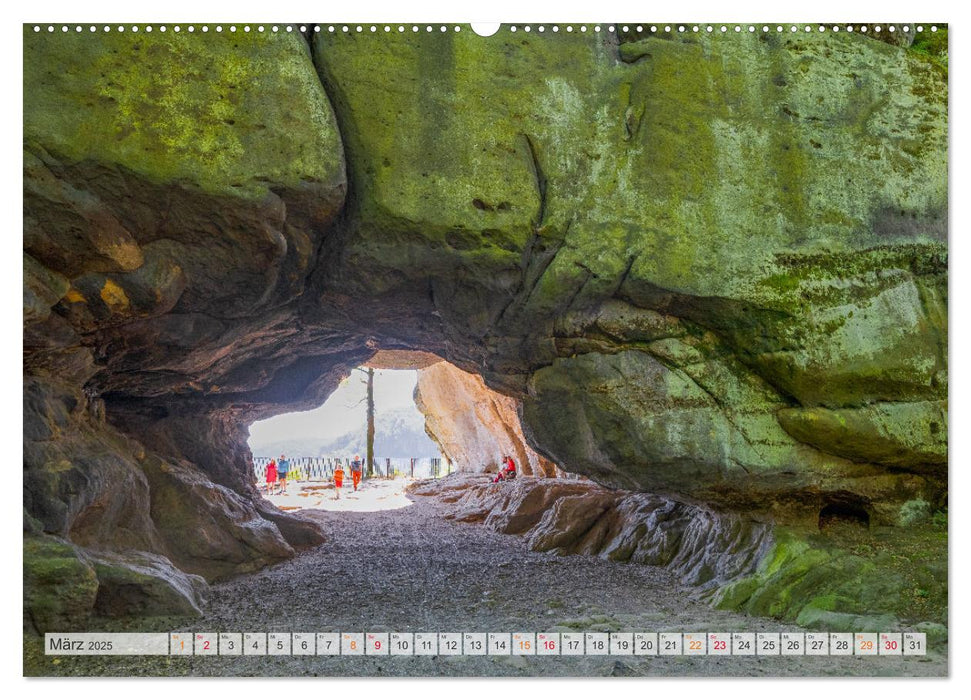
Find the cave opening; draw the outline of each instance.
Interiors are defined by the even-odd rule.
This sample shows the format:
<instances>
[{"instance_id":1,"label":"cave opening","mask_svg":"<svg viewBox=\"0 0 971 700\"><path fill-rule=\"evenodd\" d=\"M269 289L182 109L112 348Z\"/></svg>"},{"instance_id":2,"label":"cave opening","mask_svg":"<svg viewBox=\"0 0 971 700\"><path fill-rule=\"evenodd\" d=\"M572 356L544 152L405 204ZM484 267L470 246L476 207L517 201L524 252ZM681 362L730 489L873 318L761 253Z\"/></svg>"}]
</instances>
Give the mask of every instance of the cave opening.
<instances>
[{"instance_id":1,"label":"cave opening","mask_svg":"<svg viewBox=\"0 0 971 700\"><path fill-rule=\"evenodd\" d=\"M329 392L319 394L324 403L312 409L261 417L248 425L248 446L251 457L249 479L261 496L282 511L313 510L371 512L403 508L411 504L405 490L420 480L441 478L457 472L495 475L511 458L518 476L561 477L561 470L529 446L521 428L519 400L490 389L479 374L468 372L432 353L409 350L379 350L361 364L344 370L334 381ZM287 480L281 479L280 463L286 460ZM289 404L294 408L307 409L307 404ZM368 460L368 440L373 446ZM355 485L354 472L361 472Z\"/></svg>"},{"instance_id":2,"label":"cave opening","mask_svg":"<svg viewBox=\"0 0 971 700\"><path fill-rule=\"evenodd\" d=\"M250 424L248 444L253 458L253 476L258 489L266 499L284 511L311 509L369 512L407 507L411 502L404 496L404 488L417 479L441 477L451 472L451 461L425 430L425 418L415 401L419 370L414 368L397 369L367 364L353 368L320 406L312 410L279 414ZM355 460L361 464L361 484L353 484L352 471ZM367 465L369 433L373 448L370 469ZM285 459L289 468L285 481L279 466Z\"/></svg>"},{"instance_id":3,"label":"cave opening","mask_svg":"<svg viewBox=\"0 0 971 700\"><path fill-rule=\"evenodd\" d=\"M818 518L818 528L822 531L834 527L838 527L846 525L861 527L865 529L869 528L870 516L864 504L854 500L841 500L828 503L820 510Z\"/></svg>"}]
</instances>

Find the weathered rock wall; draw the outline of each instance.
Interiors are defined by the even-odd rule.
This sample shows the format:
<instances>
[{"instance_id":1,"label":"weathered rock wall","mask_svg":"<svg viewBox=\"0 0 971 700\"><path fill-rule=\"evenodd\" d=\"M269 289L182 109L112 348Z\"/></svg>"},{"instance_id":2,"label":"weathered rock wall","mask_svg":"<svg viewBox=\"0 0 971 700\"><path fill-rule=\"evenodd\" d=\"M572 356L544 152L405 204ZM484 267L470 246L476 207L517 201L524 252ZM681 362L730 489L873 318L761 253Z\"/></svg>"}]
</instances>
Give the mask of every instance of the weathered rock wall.
<instances>
[{"instance_id":1,"label":"weathered rock wall","mask_svg":"<svg viewBox=\"0 0 971 700\"><path fill-rule=\"evenodd\" d=\"M519 473L534 476L555 476L560 472L552 462L536 453L525 440L518 413L518 401L488 388L482 378L459 369L444 361L419 370L415 399L416 404L425 417L426 431L460 472L498 471L504 455L513 457Z\"/></svg>"},{"instance_id":2,"label":"weathered rock wall","mask_svg":"<svg viewBox=\"0 0 971 700\"><path fill-rule=\"evenodd\" d=\"M910 522L906 528L885 528L877 541L884 554L866 556L875 541L855 523L838 523L821 535L814 526L777 527L774 518L755 513L732 513L689 504L651 494L606 489L588 481L522 478L510 483L494 484L482 475L456 474L444 479L416 483L408 491L420 498L433 498L446 505L445 517L468 523L478 523L502 533L525 537L532 549L566 555L600 556L617 562L665 567L678 576L691 592L716 606L794 621L808 628L850 632L898 629L905 625L946 637L947 605L947 563L939 548L946 539L946 529L926 522Z\"/></svg>"},{"instance_id":3,"label":"weathered rock wall","mask_svg":"<svg viewBox=\"0 0 971 700\"><path fill-rule=\"evenodd\" d=\"M820 494L848 488L869 504L897 498L888 470L909 461L908 489L937 493L946 443L941 417L946 393L946 98L946 81L938 65L905 49L853 35L651 36L516 35L504 32L488 41L465 33L426 38L316 35L313 54L336 111L349 160L351 192L343 261L370 274L346 282L365 295L422 285L434 300L453 363L482 375L488 384L523 398L523 428L531 445L554 462L606 484L746 506L788 491L818 502ZM841 412L852 412L853 420L835 431Z\"/></svg>"},{"instance_id":4,"label":"weathered rock wall","mask_svg":"<svg viewBox=\"0 0 971 700\"><path fill-rule=\"evenodd\" d=\"M75 599L41 593L25 603L25 621L39 629L69 629L91 614L164 613L194 610L203 581L257 568L293 555L294 547L322 541L314 524L284 514L254 496L245 434L249 416L307 395L311 404L335 386L339 375L309 363L315 355L287 342L299 334L292 306L324 245L324 231L340 210L346 189L343 152L332 112L300 38L272 40L254 33L218 44L176 35L43 37L25 32L24 187L24 526L40 544L25 551L25 580L51 582L51 571L76 572L88 594ZM353 354L338 342L315 353ZM222 392L237 398L212 402L199 397ZM130 590L140 588L145 601L131 600ZM262 390L261 399L247 400L247 390Z\"/></svg>"},{"instance_id":5,"label":"weathered rock wall","mask_svg":"<svg viewBox=\"0 0 971 700\"><path fill-rule=\"evenodd\" d=\"M740 513L758 511L781 523L807 523L833 501L864 510L875 524L894 524L904 502L946 503L947 387L947 59L849 34L708 36L498 35L487 40L466 32L426 35L280 34L40 33L24 28L24 526L42 540L26 569L73 572L83 602L111 588L82 549L160 557L210 579L247 571L320 540L313 525L274 510L255 495L244 432L252 420L320 404L348 371L383 350L432 352L520 403L525 442L543 459L608 486L663 494Z\"/></svg>"},{"instance_id":6,"label":"weathered rock wall","mask_svg":"<svg viewBox=\"0 0 971 700\"><path fill-rule=\"evenodd\" d=\"M532 549L565 555L580 554L600 556L614 561L667 567L700 592L711 592L723 585L755 572L758 562L773 544L771 527L765 522L733 514L725 514L649 494L606 489L588 481L558 480L553 481L524 477L509 483L496 484L478 475L457 475L437 481L420 482L409 489L415 496L435 498L451 505L445 517L467 523L480 523L499 532L526 537Z\"/></svg>"}]
</instances>

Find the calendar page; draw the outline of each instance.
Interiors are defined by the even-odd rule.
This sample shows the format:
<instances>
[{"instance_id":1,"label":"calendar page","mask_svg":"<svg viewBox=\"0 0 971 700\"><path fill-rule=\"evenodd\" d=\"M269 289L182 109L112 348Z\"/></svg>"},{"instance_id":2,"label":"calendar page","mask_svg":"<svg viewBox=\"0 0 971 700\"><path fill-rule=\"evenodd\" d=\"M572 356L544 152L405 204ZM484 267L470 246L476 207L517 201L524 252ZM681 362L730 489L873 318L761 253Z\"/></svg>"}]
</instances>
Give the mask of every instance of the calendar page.
<instances>
[{"instance_id":1,"label":"calendar page","mask_svg":"<svg viewBox=\"0 0 971 700\"><path fill-rule=\"evenodd\" d=\"M948 25L944 22L651 22L646 10L584 22L472 23L282 22L267 8L264 22L28 22L23 25L23 672L25 676L369 677L944 676L948 675Z\"/></svg>"}]
</instances>

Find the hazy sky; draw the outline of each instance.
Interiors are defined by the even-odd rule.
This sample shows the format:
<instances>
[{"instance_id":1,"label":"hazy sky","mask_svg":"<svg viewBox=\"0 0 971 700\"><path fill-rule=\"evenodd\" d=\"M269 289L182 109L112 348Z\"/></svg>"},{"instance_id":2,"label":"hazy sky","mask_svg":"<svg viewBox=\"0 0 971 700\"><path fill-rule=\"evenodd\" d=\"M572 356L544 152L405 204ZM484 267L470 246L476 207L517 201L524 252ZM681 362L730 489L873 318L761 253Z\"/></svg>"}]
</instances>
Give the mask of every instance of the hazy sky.
<instances>
[{"instance_id":1,"label":"hazy sky","mask_svg":"<svg viewBox=\"0 0 971 700\"><path fill-rule=\"evenodd\" d=\"M355 429L364 429L366 425L366 376L355 370L334 392L322 406L312 411L284 414L250 425L250 444L263 444L284 440L316 437L335 438ZM375 370L374 389L376 410L381 411L414 405L413 394L417 381L417 370Z\"/></svg>"}]
</instances>

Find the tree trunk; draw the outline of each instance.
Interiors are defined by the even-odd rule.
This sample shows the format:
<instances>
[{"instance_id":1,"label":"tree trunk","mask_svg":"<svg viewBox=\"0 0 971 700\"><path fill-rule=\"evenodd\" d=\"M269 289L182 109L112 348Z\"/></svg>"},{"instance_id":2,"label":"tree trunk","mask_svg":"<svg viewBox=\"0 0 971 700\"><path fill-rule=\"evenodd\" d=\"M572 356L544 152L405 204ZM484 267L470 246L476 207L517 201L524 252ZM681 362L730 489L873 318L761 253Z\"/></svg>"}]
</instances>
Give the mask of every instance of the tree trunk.
<instances>
[{"instance_id":1,"label":"tree trunk","mask_svg":"<svg viewBox=\"0 0 971 700\"><path fill-rule=\"evenodd\" d=\"M369 479L373 476L374 460L375 411L374 402L374 368L368 368L367 391L367 428L366 451L366 475Z\"/></svg>"}]
</instances>

